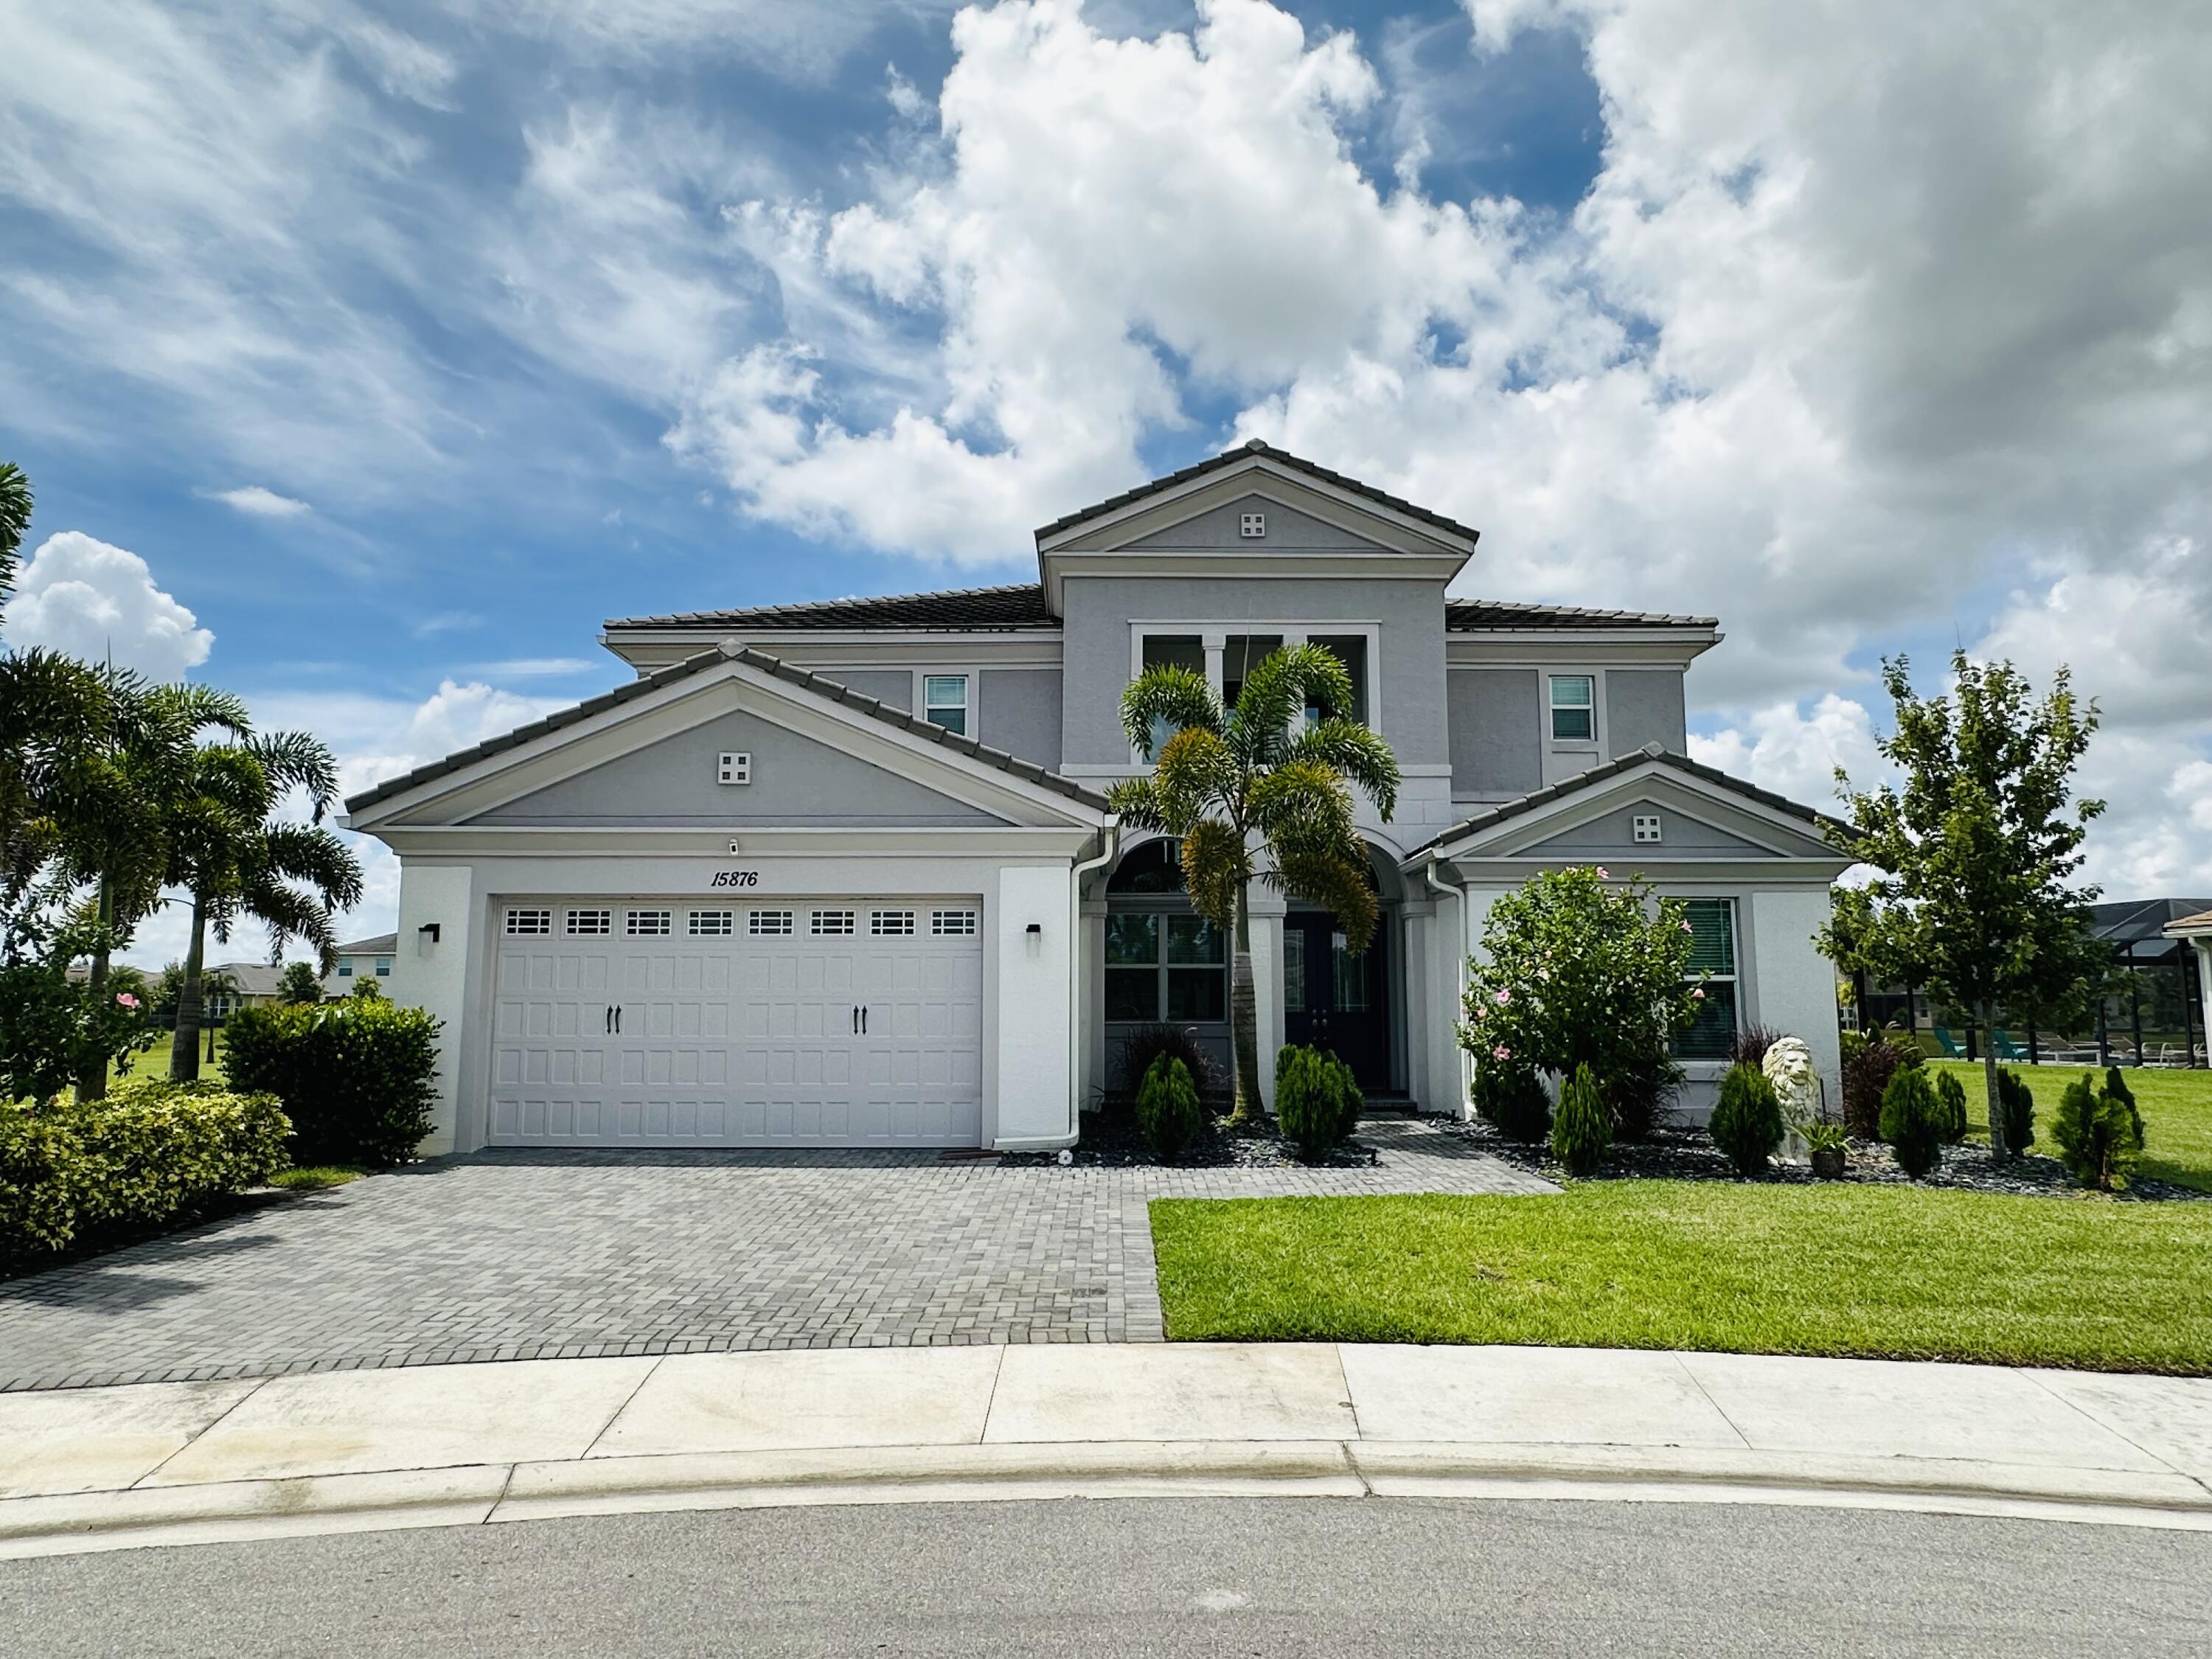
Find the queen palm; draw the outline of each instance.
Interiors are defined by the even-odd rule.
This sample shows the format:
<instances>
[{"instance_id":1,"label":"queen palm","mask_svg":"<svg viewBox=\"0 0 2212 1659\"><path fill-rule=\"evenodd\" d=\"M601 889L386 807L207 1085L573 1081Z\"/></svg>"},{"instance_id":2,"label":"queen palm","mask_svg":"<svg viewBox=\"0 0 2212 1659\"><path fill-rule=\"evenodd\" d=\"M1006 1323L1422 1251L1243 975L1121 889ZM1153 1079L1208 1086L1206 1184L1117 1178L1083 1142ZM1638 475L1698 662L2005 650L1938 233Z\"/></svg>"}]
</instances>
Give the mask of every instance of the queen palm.
<instances>
[{"instance_id":1,"label":"queen palm","mask_svg":"<svg viewBox=\"0 0 2212 1659\"><path fill-rule=\"evenodd\" d=\"M320 822L337 795L337 766L327 747L307 733L248 735L199 748L195 756L191 784L171 802L168 881L190 894L191 918L171 1055L170 1078L186 1082L198 1076L205 942L210 930L222 942L242 920L259 922L270 935L272 961L295 937L317 950L325 975L336 966L335 915L360 902L362 873L354 855ZM307 824L274 817L295 789L306 795L313 818Z\"/></svg>"},{"instance_id":2,"label":"queen palm","mask_svg":"<svg viewBox=\"0 0 2212 1659\"><path fill-rule=\"evenodd\" d=\"M1231 1015L1234 1097L1231 1123L1249 1122L1259 1112L1257 1007L1251 957L1249 891L1254 879L1335 913L1353 952L1364 951L1376 930L1378 910L1366 848L1353 827L1353 787L1368 795L1386 823L1394 811L1401 776L1394 755L1380 737L1348 714L1355 702L1350 677L1340 660L1321 647L1303 644L1273 652L1250 671L1231 708L1202 675L1184 667L1146 669L1123 694L1121 718L1133 746L1149 755L1160 729L1174 732L1158 749L1154 773L1115 785L1109 800L1126 825L1178 838L1186 887L1194 910L1232 938Z\"/></svg>"}]
</instances>

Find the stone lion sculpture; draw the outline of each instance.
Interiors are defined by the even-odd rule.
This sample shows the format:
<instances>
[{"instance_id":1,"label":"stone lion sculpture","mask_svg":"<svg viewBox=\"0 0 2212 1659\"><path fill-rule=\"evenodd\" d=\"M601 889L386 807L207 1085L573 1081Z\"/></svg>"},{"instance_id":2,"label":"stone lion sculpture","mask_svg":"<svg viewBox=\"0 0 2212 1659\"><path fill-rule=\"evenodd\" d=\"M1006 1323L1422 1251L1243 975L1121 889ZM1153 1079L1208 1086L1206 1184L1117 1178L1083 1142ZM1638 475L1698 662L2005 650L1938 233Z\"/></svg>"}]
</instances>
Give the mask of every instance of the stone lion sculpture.
<instances>
[{"instance_id":1,"label":"stone lion sculpture","mask_svg":"<svg viewBox=\"0 0 2212 1659\"><path fill-rule=\"evenodd\" d=\"M1820 1115L1823 1093L1808 1046L1801 1037L1785 1036L1777 1039L1767 1049L1760 1067L1779 1098L1784 1121L1790 1127L1782 1156L1790 1162L1802 1162L1808 1151L1796 1127Z\"/></svg>"}]
</instances>

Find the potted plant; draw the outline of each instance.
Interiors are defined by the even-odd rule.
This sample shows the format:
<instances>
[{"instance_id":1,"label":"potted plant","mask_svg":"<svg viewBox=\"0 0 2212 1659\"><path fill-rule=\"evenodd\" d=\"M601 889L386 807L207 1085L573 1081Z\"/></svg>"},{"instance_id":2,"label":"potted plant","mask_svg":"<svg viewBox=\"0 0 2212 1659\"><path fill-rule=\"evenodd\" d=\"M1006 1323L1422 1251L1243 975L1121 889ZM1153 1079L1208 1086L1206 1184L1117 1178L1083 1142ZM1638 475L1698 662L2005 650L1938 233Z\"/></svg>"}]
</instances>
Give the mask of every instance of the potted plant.
<instances>
[{"instance_id":1,"label":"potted plant","mask_svg":"<svg viewBox=\"0 0 2212 1659\"><path fill-rule=\"evenodd\" d=\"M1817 1178L1840 1179L1845 1168L1848 1136L1843 1123L1820 1117L1807 1121L1793 1127L1808 1147L1810 1165Z\"/></svg>"}]
</instances>

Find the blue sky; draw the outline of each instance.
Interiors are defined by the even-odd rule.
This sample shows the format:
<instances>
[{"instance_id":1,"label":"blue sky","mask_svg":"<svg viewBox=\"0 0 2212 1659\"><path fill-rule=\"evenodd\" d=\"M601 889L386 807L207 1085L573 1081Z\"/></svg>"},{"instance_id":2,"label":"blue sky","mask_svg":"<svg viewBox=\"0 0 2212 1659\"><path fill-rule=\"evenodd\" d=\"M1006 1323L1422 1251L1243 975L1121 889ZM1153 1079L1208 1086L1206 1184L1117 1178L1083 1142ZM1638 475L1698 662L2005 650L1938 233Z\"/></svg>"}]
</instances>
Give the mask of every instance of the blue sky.
<instances>
[{"instance_id":1,"label":"blue sky","mask_svg":"<svg viewBox=\"0 0 2212 1659\"><path fill-rule=\"evenodd\" d=\"M2212 889L2206 461L2212 448L2212 231L2205 228L2207 31L2185 4L2130 4L2097 27L2046 0L1997 37L1965 0L1774 9L1743 0L1508 0L1376 5L1019 0L961 13L923 0L453 0L449 3L87 2L21 10L0 76L0 447L38 486L33 562L5 637L93 648L244 690L267 720L322 730L359 784L612 683L623 671L592 640L605 616L1024 579L1029 526L1256 433L1483 527L1467 592L1720 612L1731 638L1692 678L1705 757L1815 799L1837 762L1869 770L1876 659L1965 644L2044 672L2069 659L2107 708L2099 873L2117 893ZM388 860L360 925L389 916Z\"/></svg>"}]
</instances>

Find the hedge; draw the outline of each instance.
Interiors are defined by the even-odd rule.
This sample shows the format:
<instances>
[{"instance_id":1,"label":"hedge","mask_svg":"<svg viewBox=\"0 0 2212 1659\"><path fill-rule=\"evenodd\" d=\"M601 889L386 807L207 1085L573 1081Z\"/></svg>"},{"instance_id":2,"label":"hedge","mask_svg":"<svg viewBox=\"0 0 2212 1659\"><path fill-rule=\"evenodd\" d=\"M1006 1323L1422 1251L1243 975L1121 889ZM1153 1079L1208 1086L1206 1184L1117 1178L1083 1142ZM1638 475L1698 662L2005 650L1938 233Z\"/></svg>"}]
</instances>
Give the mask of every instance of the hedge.
<instances>
[{"instance_id":1,"label":"hedge","mask_svg":"<svg viewBox=\"0 0 2212 1659\"><path fill-rule=\"evenodd\" d=\"M283 1146L291 1126L272 1095L229 1092L215 1085L149 1082L124 1086L98 1102L64 1100L40 1109L29 1103L0 1105L0 1261L12 1267L106 1234L160 1226L218 1196L264 1182L287 1163Z\"/></svg>"},{"instance_id":2,"label":"hedge","mask_svg":"<svg viewBox=\"0 0 2212 1659\"><path fill-rule=\"evenodd\" d=\"M226 1072L232 1086L276 1094L294 1124L291 1159L295 1165L349 1164L386 1166L408 1159L432 1127L439 1023L425 1012L379 1000L349 999L325 1005L248 1006L234 1012L226 1024Z\"/></svg>"}]
</instances>

